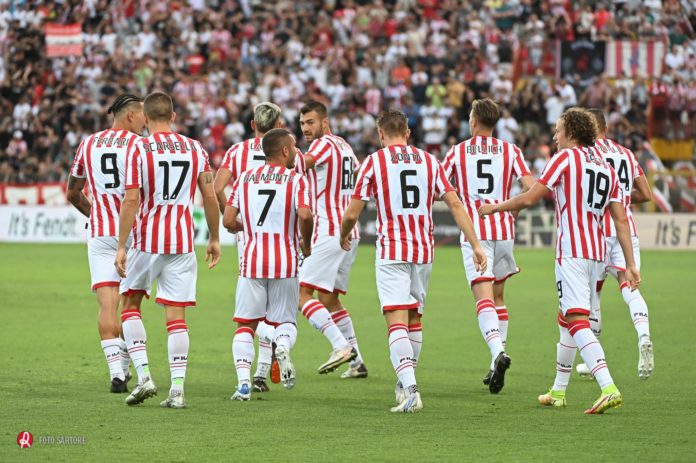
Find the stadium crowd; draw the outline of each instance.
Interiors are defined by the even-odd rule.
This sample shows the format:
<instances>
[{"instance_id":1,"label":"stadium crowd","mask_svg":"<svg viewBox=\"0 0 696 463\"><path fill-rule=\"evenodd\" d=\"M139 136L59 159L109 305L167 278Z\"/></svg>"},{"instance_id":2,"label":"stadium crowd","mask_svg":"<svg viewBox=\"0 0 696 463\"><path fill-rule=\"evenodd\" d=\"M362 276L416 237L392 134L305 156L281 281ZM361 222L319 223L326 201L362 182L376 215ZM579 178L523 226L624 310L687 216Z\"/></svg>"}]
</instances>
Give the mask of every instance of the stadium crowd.
<instances>
[{"instance_id":1,"label":"stadium crowd","mask_svg":"<svg viewBox=\"0 0 696 463\"><path fill-rule=\"evenodd\" d=\"M251 135L250 120L254 104L268 99L283 108L286 124L299 135L298 110L305 100L316 99L330 106L333 131L347 139L361 159L377 147L374 116L384 107L401 108L408 116L414 143L442 157L450 146L469 135L468 117L473 99L489 96L507 108L497 127L498 137L519 144L537 175L553 151L551 127L564 109L577 104L604 108L609 120L609 137L633 149L641 160L650 101L661 97L675 121L682 124L671 136L688 138L696 122L696 9L691 1L627 0L610 2L551 0L461 0L289 1L263 2L259 0L167 1L160 0L12 1L0 1L0 182L17 183L65 180L76 149L83 136L109 126L106 109L114 96L123 91L144 95L157 88L174 95L178 131L202 141L216 167L229 146ZM539 69L536 74L518 79L512 62L521 43L530 46L533 60L540 61L548 40L576 38L662 40L668 45L663 79L650 83L646 78L610 80L600 75L585 87L580 80L556 80ZM84 50L80 58L46 58L42 25L45 21L82 22Z\"/></svg>"}]
</instances>

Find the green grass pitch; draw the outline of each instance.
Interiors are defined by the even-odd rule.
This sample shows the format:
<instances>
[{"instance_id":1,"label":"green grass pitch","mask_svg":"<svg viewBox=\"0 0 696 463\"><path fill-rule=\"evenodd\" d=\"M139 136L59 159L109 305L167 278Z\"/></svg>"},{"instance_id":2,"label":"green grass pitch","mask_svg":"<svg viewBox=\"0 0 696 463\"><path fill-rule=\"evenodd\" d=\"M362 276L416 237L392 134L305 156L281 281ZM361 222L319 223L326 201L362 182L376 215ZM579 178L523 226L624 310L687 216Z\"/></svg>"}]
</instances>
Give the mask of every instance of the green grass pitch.
<instances>
[{"instance_id":1,"label":"green grass pitch","mask_svg":"<svg viewBox=\"0 0 696 463\"><path fill-rule=\"evenodd\" d=\"M78 245L0 245L0 298L2 302L0 382L1 428L0 461L116 461L124 459L150 461L433 461L693 461L696 448L695 422L694 315L696 253L643 252L643 292L649 305L657 370L647 382L637 379L637 340L628 312L613 280L606 283L603 301L604 330L602 339L611 372L624 396L624 407L601 416L582 415L599 394L596 383L573 376L568 392L568 408L560 410L540 407L535 398L553 383L557 336L555 287L552 250L517 250L516 255L523 272L509 282L506 295L511 320L507 347L513 361L502 393L494 396L480 383L490 358L477 327L473 300L465 281L458 248L438 248L424 316L424 346L417 372L425 409L417 415L390 415L395 377L389 361L385 323L379 312L374 277L374 248L362 245L352 273L350 294L343 299L353 318L360 346L370 371L368 380L340 380L339 372L321 377L315 370L329 356L330 344L300 316L298 342L292 354L297 368L297 386L290 392L274 384L270 393L254 395L248 404L229 401L236 382L231 356L236 250L225 247L220 267L208 272L199 259L198 307L188 313L191 342L186 392L189 409L178 411L158 407L169 386L164 317L161 308L148 300L143 307L151 369L161 394L134 409L123 405L124 395L108 394L108 376L96 329L96 298L90 293L86 247ZM41 436L84 436L83 445L40 444ZM34 434L34 447L20 451L16 443L17 433L26 430Z\"/></svg>"}]
</instances>

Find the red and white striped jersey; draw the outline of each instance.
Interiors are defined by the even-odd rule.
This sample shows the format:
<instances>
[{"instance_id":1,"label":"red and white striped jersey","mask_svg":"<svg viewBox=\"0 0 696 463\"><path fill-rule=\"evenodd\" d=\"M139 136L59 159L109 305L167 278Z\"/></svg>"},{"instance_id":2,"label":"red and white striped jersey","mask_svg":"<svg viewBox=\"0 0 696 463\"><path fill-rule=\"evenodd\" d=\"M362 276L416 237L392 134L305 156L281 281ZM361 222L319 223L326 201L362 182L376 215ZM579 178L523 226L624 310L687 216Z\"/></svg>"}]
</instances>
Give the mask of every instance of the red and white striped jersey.
<instances>
[{"instance_id":1,"label":"red and white striped jersey","mask_svg":"<svg viewBox=\"0 0 696 463\"><path fill-rule=\"evenodd\" d=\"M478 215L478 209L482 204L497 203L508 200L513 180L531 174L520 149L513 144L491 137L476 136L454 146L448 152L442 162L447 179L452 179L472 221L478 238L482 240L507 240L514 239L514 218L511 212L496 213L483 218ZM467 240L462 232L460 241L463 243Z\"/></svg>"},{"instance_id":2,"label":"red and white striped jersey","mask_svg":"<svg viewBox=\"0 0 696 463\"><path fill-rule=\"evenodd\" d=\"M291 278L297 276L298 254L297 209L303 207L311 209L309 191L306 179L293 170L281 166L268 164L243 172L235 183L227 204L239 209L239 216L244 228L244 257L240 261L240 276L248 278Z\"/></svg>"},{"instance_id":3,"label":"red and white striped jersey","mask_svg":"<svg viewBox=\"0 0 696 463\"><path fill-rule=\"evenodd\" d=\"M136 223L133 230L134 248L150 253L159 254L181 254L193 252L194 230L192 217L193 203L199 173L210 171L208 155L199 142L173 132L157 132L146 138L139 138L128 152L126 167L126 189L139 187L141 201Z\"/></svg>"},{"instance_id":4,"label":"red and white striped jersey","mask_svg":"<svg viewBox=\"0 0 696 463\"><path fill-rule=\"evenodd\" d=\"M367 201L374 196L377 207L377 255L379 259L390 260L421 264L431 263L434 255L432 205L436 195L441 196L454 189L449 182L442 167L434 156L413 146L401 145L394 145L382 149L370 155L363 163L359 171L353 198Z\"/></svg>"},{"instance_id":5,"label":"red and white striped jersey","mask_svg":"<svg viewBox=\"0 0 696 463\"><path fill-rule=\"evenodd\" d=\"M635 179L645 174L637 161L633 152L612 140L604 138L596 140L595 146L615 171L624 193L623 201L629 225L631 236L636 236L637 232L631 209L631 193ZM610 214L605 214L604 221L604 232L606 237L612 237L616 236L616 231L615 226Z\"/></svg>"},{"instance_id":6,"label":"red and white striped jersey","mask_svg":"<svg viewBox=\"0 0 696 463\"><path fill-rule=\"evenodd\" d=\"M84 139L79 146L70 173L73 177L82 178L86 177L91 195L90 232L90 237L117 236L119 232L119 215L121 202L124 196L126 154L139 136L126 130L107 129L96 133Z\"/></svg>"},{"instance_id":7,"label":"red and white striped jersey","mask_svg":"<svg viewBox=\"0 0 696 463\"><path fill-rule=\"evenodd\" d=\"M236 144L228 149L219 168L228 170L232 173L231 183L235 182L243 172L265 165L266 162L264 153L262 149L262 138L256 137ZM304 174L306 170L304 159L301 150L297 149L296 164L294 169L297 173Z\"/></svg>"},{"instance_id":8,"label":"red and white striped jersey","mask_svg":"<svg viewBox=\"0 0 696 463\"><path fill-rule=\"evenodd\" d=\"M307 173L315 195L315 213L316 219L313 240L317 239L319 235L339 236L342 218L350 200L354 185L354 173L360 165L352 149L345 140L332 134L327 134L313 141L306 154L315 160L315 166ZM352 235L355 240L359 238L357 224Z\"/></svg>"},{"instance_id":9,"label":"red and white striped jersey","mask_svg":"<svg viewBox=\"0 0 696 463\"><path fill-rule=\"evenodd\" d=\"M610 202L623 202L623 194L616 173L595 147L576 147L571 149L565 149L555 154L546 165L538 181L555 192L557 228L557 246L556 255L559 260L566 257L581 258L604 262L606 247L602 219Z\"/></svg>"}]
</instances>

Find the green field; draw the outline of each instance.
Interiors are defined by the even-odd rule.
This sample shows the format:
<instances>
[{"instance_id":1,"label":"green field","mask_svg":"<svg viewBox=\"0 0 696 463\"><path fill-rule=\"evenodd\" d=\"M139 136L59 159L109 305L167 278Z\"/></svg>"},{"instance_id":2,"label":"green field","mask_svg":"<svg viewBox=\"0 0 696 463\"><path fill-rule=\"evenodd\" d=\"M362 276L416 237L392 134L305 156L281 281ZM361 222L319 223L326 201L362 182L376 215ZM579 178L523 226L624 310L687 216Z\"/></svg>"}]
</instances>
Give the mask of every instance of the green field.
<instances>
[{"instance_id":1,"label":"green field","mask_svg":"<svg viewBox=\"0 0 696 463\"><path fill-rule=\"evenodd\" d=\"M330 344L300 317L298 342L292 353L297 370L297 387L287 392L279 385L245 403L229 401L236 382L231 356L235 250L225 247L221 265L212 271L199 269L198 306L188 314L191 343L186 389L188 410L169 410L158 407L169 386L164 317L161 308L147 301L143 308L152 373L161 395L133 409L122 404L125 396L108 394L108 376L96 328L96 300L90 291L85 247L76 245L0 245L0 300L2 304L0 387L2 441L0 461L117 461L126 457L146 461L311 461L431 461L437 459L448 461L693 461L696 444L694 433L696 371L693 367L695 328L693 317L695 253L643 252L643 292L649 305L656 362L654 377L645 382L638 380L636 337L628 312L613 281L605 285L603 304L604 330L602 339L611 372L624 395L624 407L601 416L582 415L599 394L595 383L573 376L568 392L568 408L560 410L539 407L535 398L550 387L555 373L556 315L557 303L551 250L519 250L516 255L523 273L509 281L507 303L510 315L508 349L513 361L503 392L494 396L480 383L489 363L489 352L478 330L473 301L465 281L458 248L438 248L424 318L424 346L417 374L424 403L422 414L392 416L394 374L389 360L385 324L380 314L374 280L373 247L362 246L351 276L351 292L344 300L352 315L360 346L369 368L368 380L341 380L338 373L319 377L315 368L329 356ZM84 436L84 445L41 445L41 436ZM20 451L16 443L17 433L26 430L34 434L34 447Z\"/></svg>"}]
</instances>

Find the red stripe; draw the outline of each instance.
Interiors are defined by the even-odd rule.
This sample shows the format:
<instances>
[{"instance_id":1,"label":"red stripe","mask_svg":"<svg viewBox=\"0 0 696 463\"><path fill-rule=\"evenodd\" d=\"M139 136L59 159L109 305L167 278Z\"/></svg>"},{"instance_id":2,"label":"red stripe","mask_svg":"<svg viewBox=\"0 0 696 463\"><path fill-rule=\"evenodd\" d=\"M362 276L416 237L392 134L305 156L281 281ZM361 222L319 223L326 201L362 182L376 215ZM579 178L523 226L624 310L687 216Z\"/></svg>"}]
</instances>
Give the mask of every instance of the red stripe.
<instances>
[{"instance_id":1,"label":"red stripe","mask_svg":"<svg viewBox=\"0 0 696 463\"><path fill-rule=\"evenodd\" d=\"M286 271L284 277L290 277L295 276L297 272L297 266L292 254L290 243L296 248L297 241L295 237L297 228L297 220L296 209L299 205L293 197L293 188L296 184L299 190L301 183L301 178L291 173L291 177L286 186L286 207L284 213L284 243ZM292 229L290 227L291 218L295 217L295 223ZM305 200L300 197L299 201ZM281 270L278 267L278 272Z\"/></svg>"},{"instance_id":2,"label":"red stripe","mask_svg":"<svg viewBox=\"0 0 696 463\"><path fill-rule=\"evenodd\" d=\"M254 335L254 331L252 328L248 327L239 327L235 332L235 337L236 335L249 334L253 339Z\"/></svg>"},{"instance_id":3,"label":"red stripe","mask_svg":"<svg viewBox=\"0 0 696 463\"><path fill-rule=\"evenodd\" d=\"M274 242L274 247L275 269L274 274L275 278L281 278L281 236L278 232L273 234ZM286 262L286 266L290 265L289 258ZM289 246L285 246L286 249L289 249Z\"/></svg>"},{"instance_id":4,"label":"red stripe","mask_svg":"<svg viewBox=\"0 0 696 463\"><path fill-rule=\"evenodd\" d=\"M502 200L504 201L508 199L512 181L511 168L515 158L511 158L510 149L510 145L507 143L503 143L503 181ZM511 214L507 212L500 215L501 220L502 240L508 240L508 222L511 221Z\"/></svg>"},{"instance_id":5,"label":"red stripe","mask_svg":"<svg viewBox=\"0 0 696 463\"><path fill-rule=\"evenodd\" d=\"M167 300L159 297L155 299L155 302L161 305L177 307L184 307L195 306L197 302L193 301L175 301Z\"/></svg>"},{"instance_id":6,"label":"red stripe","mask_svg":"<svg viewBox=\"0 0 696 463\"><path fill-rule=\"evenodd\" d=\"M92 205L96 207L96 200L97 196L92 169L92 164L91 153L92 145L95 135L92 135L88 140L86 144L85 157L85 164L87 168L87 174L92 196ZM90 219L91 237L98 236L96 233L94 220L95 216L94 214L90 214Z\"/></svg>"},{"instance_id":7,"label":"red stripe","mask_svg":"<svg viewBox=\"0 0 696 463\"><path fill-rule=\"evenodd\" d=\"M394 217L391 209L389 181L387 172L386 157L386 150L382 150L377 154L378 165L379 163L380 178L378 184L382 189L382 196L384 199L383 204L386 218ZM387 244L388 250L388 260L396 260L396 251L391 244ZM393 242L395 238L392 227L388 226L387 233L387 243ZM382 243L383 250L385 243Z\"/></svg>"},{"instance_id":8,"label":"red stripe","mask_svg":"<svg viewBox=\"0 0 696 463\"><path fill-rule=\"evenodd\" d=\"M420 308L419 303L415 302L417 303L408 304L396 305L387 305L382 307L382 311L387 312L385 311L406 310L416 310Z\"/></svg>"},{"instance_id":9,"label":"red stripe","mask_svg":"<svg viewBox=\"0 0 696 463\"><path fill-rule=\"evenodd\" d=\"M655 42L650 42L645 44L647 53L647 74L650 78L654 76L655 66L655 58L654 54L655 48Z\"/></svg>"},{"instance_id":10,"label":"red stripe","mask_svg":"<svg viewBox=\"0 0 696 463\"><path fill-rule=\"evenodd\" d=\"M578 331L584 329L590 329L590 324L588 320L573 320L573 321L569 323L568 328L570 334L573 335Z\"/></svg>"},{"instance_id":11,"label":"red stripe","mask_svg":"<svg viewBox=\"0 0 696 463\"><path fill-rule=\"evenodd\" d=\"M575 241L573 216L572 212L568 206L572 201L570 180L572 175L567 175L567 181L563 182L564 186L566 201L566 214L568 218L568 227L571 244L571 252L573 256L578 256L578 254ZM576 197L577 202L576 207L581 207L581 199L578 193L582 194L582 187L581 183L582 175L577 172L577 163L575 166L575 178L576 184L573 185L577 198ZM573 160L577 160L577 150L572 150L574 155ZM569 157L569 173L572 168L570 156Z\"/></svg>"},{"instance_id":12,"label":"red stripe","mask_svg":"<svg viewBox=\"0 0 696 463\"><path fill-rule=\"evenodd\" d=\"M616 76L623 76L623 42L621 41L614 42L615 47L616 61L615 63L616 67Z\"/></svg>"},{"instance_id":13,"label":"red stripe","mask_svg":"<svg viewBox=\"0 0 696 463\"><path fill-rule=\"evenodd\" d=\"M422 331L422 325L421 323L417 323L417 324L408 325L408 331L411 332L418 331Z\"/></svg>"}]
</instances>

